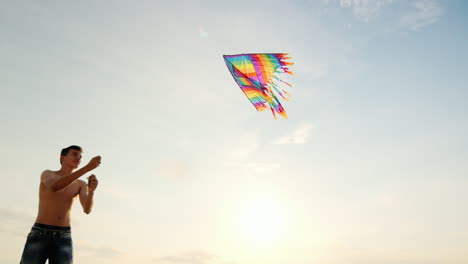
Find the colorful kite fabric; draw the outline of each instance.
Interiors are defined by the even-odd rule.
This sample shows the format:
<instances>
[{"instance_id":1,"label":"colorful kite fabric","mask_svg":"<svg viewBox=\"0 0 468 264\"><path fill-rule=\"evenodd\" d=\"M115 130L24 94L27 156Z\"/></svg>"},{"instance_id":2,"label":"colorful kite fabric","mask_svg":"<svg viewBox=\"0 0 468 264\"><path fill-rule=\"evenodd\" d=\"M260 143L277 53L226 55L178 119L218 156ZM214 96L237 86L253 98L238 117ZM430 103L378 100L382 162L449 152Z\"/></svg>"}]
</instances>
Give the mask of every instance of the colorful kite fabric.
<instances>
[{"instance_id":1,"label":"colorful kite fabric","mask_svg":"<svg viewBox=\"0 0 468 264\"><path fill-rule=\"evenodd\" d=\"M278 78L275 74L280 73L294 74L286 67L295 63L285 61L291 59L287 53L271 53L269 54L249 54L227 55L223 56L226 64L232 75L235 80L247 97L258 111L263 111L267 109L271 110L276 120L276 113L287 119L287 115L278 98L281 97L288 101L291 95L279 87L278 82L282 82L291 87L290 84Z\"/></svg>"}]
</instances>

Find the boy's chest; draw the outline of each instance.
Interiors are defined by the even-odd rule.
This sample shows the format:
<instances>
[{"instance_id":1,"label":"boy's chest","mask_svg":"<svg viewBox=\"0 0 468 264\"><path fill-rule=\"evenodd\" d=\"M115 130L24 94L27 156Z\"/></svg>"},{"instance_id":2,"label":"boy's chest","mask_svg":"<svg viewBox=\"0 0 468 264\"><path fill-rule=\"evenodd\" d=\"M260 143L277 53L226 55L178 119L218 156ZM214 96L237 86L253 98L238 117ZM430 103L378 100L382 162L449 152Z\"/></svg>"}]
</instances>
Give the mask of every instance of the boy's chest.
<instances>
[{"instance_id":1,"label":"boy's chest","mask_svg":"<svg viewBox=\"0 0 468 264\"><path fill-rule=\"evenodd\" d=\"M74 183L57 192L58 195L63 197L64 198L68 198L70 199L78 195L80 190L80 188L79 184L76 184Z\"/></svg>"}]
</instances>

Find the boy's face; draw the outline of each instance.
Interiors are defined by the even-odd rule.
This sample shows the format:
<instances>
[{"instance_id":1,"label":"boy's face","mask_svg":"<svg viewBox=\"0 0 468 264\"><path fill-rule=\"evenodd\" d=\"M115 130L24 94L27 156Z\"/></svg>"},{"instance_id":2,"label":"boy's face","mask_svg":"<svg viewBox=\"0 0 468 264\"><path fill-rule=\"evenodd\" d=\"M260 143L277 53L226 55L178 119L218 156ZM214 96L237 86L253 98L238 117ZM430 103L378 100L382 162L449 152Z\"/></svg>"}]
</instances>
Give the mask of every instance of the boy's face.
<instances>
[{"instance_id":1,"label":"boy's face","mask_svg":"<svg viewBox=\"0 0 468 264\"><path fill-rule=\"evenodd\" d=\"M82 156L82 151L71 149L67 154L66 156L61 156L62 164L62 166L68 166L73 168L77 168L80 164Z\"/></svg>"}]
</instances>

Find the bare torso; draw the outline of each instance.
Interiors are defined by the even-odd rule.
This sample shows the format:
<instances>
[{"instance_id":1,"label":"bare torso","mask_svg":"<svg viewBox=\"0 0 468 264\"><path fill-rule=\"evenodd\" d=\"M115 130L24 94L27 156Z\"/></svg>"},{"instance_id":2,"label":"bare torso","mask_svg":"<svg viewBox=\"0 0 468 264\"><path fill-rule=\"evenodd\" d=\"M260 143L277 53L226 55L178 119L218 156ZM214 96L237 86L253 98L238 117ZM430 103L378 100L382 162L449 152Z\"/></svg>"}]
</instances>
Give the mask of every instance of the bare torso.
<instances>
[{"instance_id":1,"label":"bare torso","mask_svg":"<svg viewBox=\"0 0 468 264\"><path fill-rule=\"evenodd\" d=\"M65 188L61 190L55 192L53 191L43 183L40 184L39 191L39 201L38 214L36 219L36 223L58 226L70 226L70 215L71 209L73 202L78 195L80 190L84 183L85 182L81 180L77 180ZM62 176L56 175L57 179Z\"/></svg>"}]
</instances>

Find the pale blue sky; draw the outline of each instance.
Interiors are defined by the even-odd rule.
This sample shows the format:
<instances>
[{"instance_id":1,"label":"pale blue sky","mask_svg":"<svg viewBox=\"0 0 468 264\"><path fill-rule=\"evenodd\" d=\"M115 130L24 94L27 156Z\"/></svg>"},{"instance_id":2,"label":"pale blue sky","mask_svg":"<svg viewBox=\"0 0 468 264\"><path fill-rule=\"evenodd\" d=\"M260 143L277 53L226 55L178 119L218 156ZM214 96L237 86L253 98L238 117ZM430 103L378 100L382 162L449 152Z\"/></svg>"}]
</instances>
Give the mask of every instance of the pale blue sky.
<instances>
[{"instance_id":1,"label":"pale blue sky","mask_svg":"<svg viewBox=\"0 0 468 264\"><path fill-rule=\"evenodd\" d=\"M74 143L84 147L83 164L96 154L103 155L103 165L94 172L100 180L93 213L85 216L75 202L72 221L76 263L237 264L349 264L446 264L468 263L468 213L463 208L468 202L468 167L467 76L468 62L467 5L464 1L429 0L215 1L19 1L0 1L0 123L0 172L4 185L0 198L0 228L1 264L18 262L28 232L36 216L39 176L44 169L58 169L59 150ZM269 112L258 113L239 89L225 66L222 54L288 52L296 64L290 68L297 74L286 79L293 84L291 101L284 104L289 120L274 120ZM284 219L267 240L254 233L256 220ZM270 214L249 215L256 203L273 210Z\"/></svg>"}]
</instances>

